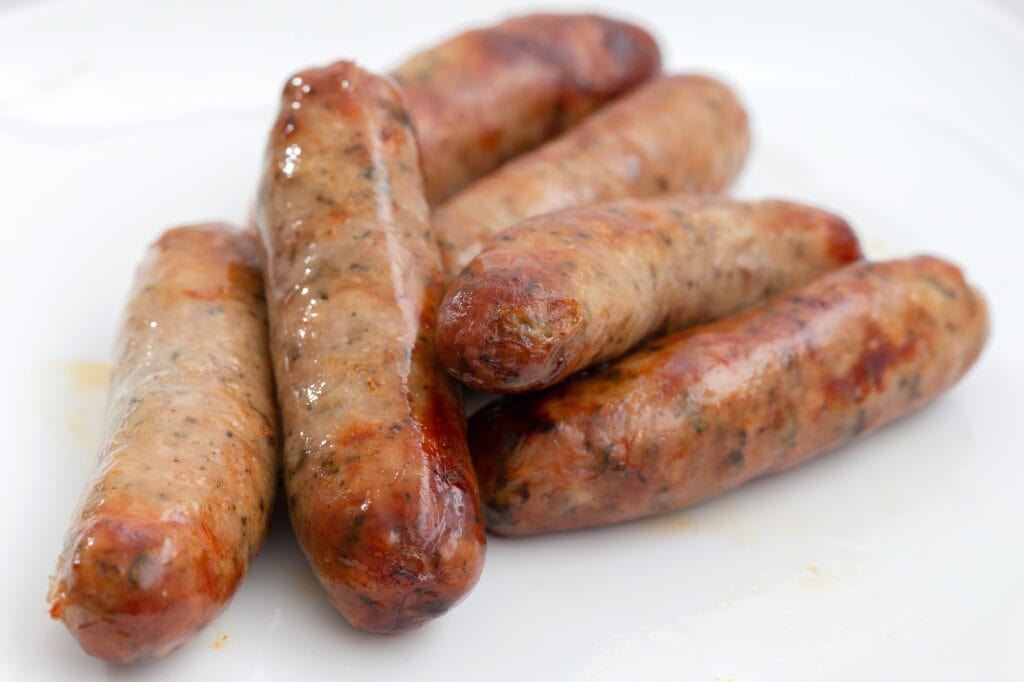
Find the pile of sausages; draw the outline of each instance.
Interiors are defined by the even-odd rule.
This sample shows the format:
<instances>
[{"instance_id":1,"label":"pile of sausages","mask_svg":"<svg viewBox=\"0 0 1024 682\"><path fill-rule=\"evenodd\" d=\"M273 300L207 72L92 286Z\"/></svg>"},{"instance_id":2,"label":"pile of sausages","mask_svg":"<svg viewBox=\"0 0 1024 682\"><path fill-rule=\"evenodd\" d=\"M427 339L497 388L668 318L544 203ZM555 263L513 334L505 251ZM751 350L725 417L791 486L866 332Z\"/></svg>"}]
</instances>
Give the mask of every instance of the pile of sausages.
<instances>
[{"instance_id":1,"label":"pile of sausages","mask_svg":"<svg viewBox=\"0 0 1024 682\"><path fill-rule=\"evenodd\" d=\"M953 265L931 257L867 263L848 223L824 210L783 200L743 202L721 196L740 171L749 150L748 117L730 88L705 76L661 75L658 45L637 26L594 15L529 15L461 35L411 58L386 79L345 61L300 72L287 82L270 137L251 231L215 224L171 229L154 244L138 273L117 344L106 435L97 469L77 511L51 586L51 607L88 653L118 663L165 655L193 637L230 600L265 536L280 473L294 530L330 601L353 626L376 633L407 630L442 615L473 588L483 568L486 532L521 535L615 523L674 510L813 457L924 405L964 375L987 341L987 305ZM457 380L475 390L507 394L467 420Z\"/></svg>"}]
</instances>

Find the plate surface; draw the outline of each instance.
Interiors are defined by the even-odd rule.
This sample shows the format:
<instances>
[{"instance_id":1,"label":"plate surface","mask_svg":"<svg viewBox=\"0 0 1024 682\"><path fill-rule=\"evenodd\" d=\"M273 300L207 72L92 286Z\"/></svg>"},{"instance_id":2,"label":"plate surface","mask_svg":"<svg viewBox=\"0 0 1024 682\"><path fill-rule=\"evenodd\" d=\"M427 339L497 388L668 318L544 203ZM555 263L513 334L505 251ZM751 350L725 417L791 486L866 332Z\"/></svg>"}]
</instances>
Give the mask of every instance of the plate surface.
<instances>
[{"instance_id":1,"label":"plate surface","mask_svg":"<svg viewBox=\"0 0 1024 682\"><path fill-rule=\"evenodd\" d=\"M821 204L849 218L875 257L930 251L958 261L991 300L994 335L979 364L959 386L924 411L800 468L679 513L613 528L521 540L491 539L485 575L467 601L440 620L412 634L390 637L365 635L347 626L325 601L281 514L235 601L194 642L164 661L119 670L85 656L64 629L46 616L45 591L67 524L96 456L112 340L134 267L148 242L167 226L212 218L245 220L280 86L292 70L349 55L378 70L444 36L516 11L511 2L243 2L98 1L15 4L0 13L0 240L2 321L0 383L7 446L0 498L0 679L398 679L705 680L1024 679L1023 449L1014 431L1024 416L1024 328L1020 287L1024 193L1024 20L1010 11L985 2L663 2L636 0L608 10L651 26L663 41L669 69L716 73L736 86L753 115L755 149L736 192L741 197L779 196Z\"/></svg>"}]
</instances>

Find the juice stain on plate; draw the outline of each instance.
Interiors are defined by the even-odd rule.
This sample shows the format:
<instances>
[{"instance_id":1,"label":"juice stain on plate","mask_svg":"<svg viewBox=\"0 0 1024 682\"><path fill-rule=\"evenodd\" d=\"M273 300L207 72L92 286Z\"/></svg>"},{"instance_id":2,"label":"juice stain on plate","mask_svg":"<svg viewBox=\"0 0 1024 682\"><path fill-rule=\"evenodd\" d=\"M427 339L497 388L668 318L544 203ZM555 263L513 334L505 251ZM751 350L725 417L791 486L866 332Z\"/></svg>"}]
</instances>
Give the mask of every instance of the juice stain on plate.
<instances>
[{"instance_id":1,"label":"juice stain on plate","mask_svg":"<svg viewBox=\"0 0 1024 682\"><path fill-rule=\"evenodd\" d=\"M737 515L722 514L715 510L722 505L713 498L693 508L677 510L661 516L656 516L642 521L638 524L658 536L672 536L678 534L722 534L728 537L737 545L750 545L758 543L758 537L753 528Z\"/></svg>"},{"instance_id":2,"label":"juice stain on plate","mask_svg":"<svg viewBox=\"0 0 1024 682\"><path fill-rule=\"evenodd\" d=\"M214 641L213 645L214 649L221 649L226 643L229 638L229 635L223 633L218 639Z\"/></svg>"},{"instance_id":3,"label":"juice stain on plate","mask_svg":"<svg viewBox=\"0 0 1024 682\"><path fill-rule=\"evenodd\" d=\"M91 361L67 361L56 364L66 371L72 386L77 391L87 391L95 389L106 389L109 384L111 368L107 363Z\"/></svg>"},{"instance_id":4,"label":"juice stain on plate","mask_svg":"<svg viewBox=\"0 0 1024 682\"><path fill-rule=\"evenodd\" d=\"M801 587L806 590L810 590L820 587L823 583L823 574L821 569L815 565L810 565L807 569L805 575L801 578L800 583Z\"/></svg>"},{"instance_id":5,"label":"juice stain on plate","mask_svg":"<svg viewBox=\"0 0 1024 682\"><path fill-rule=\"evenodd\" d=\"M688 513L669 513L664 516L643 522L652 530L658 534L671 535L678 531L683 531L692 529L693 524L692 515Z\"/></svg>"},{"instance_id":6,"label":"juice stain on plate","mask_svg":"<svg viewBox=\"0 0 1024 682\"><path fill-rule=\"evenodd\" d=\"M874 236L867 236L863 241L863 248L867 255L872 258L888 258L896 255L896 250L886 241L881 238Z\"/></svg>"},{"instance_id":7,"label":"juice stain on plate","mask_svg":"<svg viewBox=\"0 0 1024 682\"><path fill-rule=\"evenodd\" d=\"M89 60L79 57L60 69L42 76L33 87L28 87L20 90L17 97L0 97L0 111L16 108L33 100L53 94L73 84L92 69Z\"/></svg>"},{"instance_id":8,"label":"juice stain on plate","mask_svg":"<svg viewBox=\"0 0 1024 682\"><path fill-rule=\"evenodd\" d=\"M60 360L40 364L35 369L34 374L38 412L44 419L48 429L63 443L63 448L84 464L91 467L94 462L101 439L111 370L110 364L85 360Z\"/></svg>"}]
</instances>

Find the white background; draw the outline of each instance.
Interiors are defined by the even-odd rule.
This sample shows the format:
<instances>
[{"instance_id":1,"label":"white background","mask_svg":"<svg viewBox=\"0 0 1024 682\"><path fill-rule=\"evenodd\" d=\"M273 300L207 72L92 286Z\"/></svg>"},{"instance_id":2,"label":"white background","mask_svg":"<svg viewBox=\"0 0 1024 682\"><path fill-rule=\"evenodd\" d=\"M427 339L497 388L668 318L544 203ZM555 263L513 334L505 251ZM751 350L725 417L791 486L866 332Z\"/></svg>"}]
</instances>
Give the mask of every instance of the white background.
<instances>
[{"instance_id":1,"label":"white background","mask_svg":"<svg viewBox=\"0 0 1024 682\"><path fill-rule=\"evenodd\" d=\"M1020 305L1024 214L1024 15L1020 2L742 2L631 2L602 9L645 23L661 38L669 70L700 70L719 75L737 87L753 116L754 151L736 192L743 197L779 196L822 204L851 219L871 254L882 257L928 251L954 259L989 296L994 319L994 335L976 370L928 410L798 469L680 513L613 528L521 540L491 539L486 570L477 591L444 618L412 634L383 638L355 632L326 604L281 514L237 599L194 642L165 661L121 670L88 658L45 610L46 584L70 516L95 457L103 411L105 366L131 274L145 246L166 226L213 218L245 220L279 87L292 70L345 56L380 70L467 25L491 22L516 9L511 2L171 2L167 1L7 2L0 14L0 404L5 450L0 466L0 679L315 679L788 680L1024 680L1024 548L1024 449L1021 444L1024 329Z\"/></svg>"}]
</instances>

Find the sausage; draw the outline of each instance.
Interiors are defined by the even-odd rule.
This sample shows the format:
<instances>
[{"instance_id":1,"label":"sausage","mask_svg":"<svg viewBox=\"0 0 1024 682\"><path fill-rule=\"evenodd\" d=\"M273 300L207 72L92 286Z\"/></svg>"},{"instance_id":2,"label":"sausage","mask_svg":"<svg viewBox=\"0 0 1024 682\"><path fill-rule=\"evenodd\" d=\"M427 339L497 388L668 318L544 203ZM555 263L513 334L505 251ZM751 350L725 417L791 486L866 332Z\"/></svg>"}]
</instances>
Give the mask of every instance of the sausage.
<instances>
[{"instance_id":1,"label":"sausage","mask_svg":"<svg viewBox=\"0 0 1024 682\"><path fill-rule=\"evenodd\" d=\"M822 210L783 201L740 202L723 198L678 196L568 209L527 220L503 232L476 257L450 287L439 310L437 344L440 357L450 373L476 390L496 392L520 392L544 388L587 366L615 358L648 337L668 333L725 316L861 257L857 239L845 221Z\"/></svg>"},{"instance_id":2,"label":"sausage","mask_svg":"<svg viewBox=\"0 0 1024 682\"><path fill-rule=\"evenodd\" d=\"M438 363L433 340L437 305L442 294L438 252L431 230L413 131L396 87L347 61L298 73L284 88L280 113L271 133L255 215L265 251L271 346L284 432L283 471L293 528L332 604L356 627L373 632L393 632L415 627L441 614L465 596L478 579L484 557L485 541L477 486L466 443L465 416L457 388Z\"/></svg>"},{"instance_id":3,"label":"sausage","mask_svg":"<svg viewBox=\"0 0 1024 682\"><path fill-rule=\"evenodd\" d=\"M491 27L469 31L414 56L392 72L403 89L411 118L418 135L429 203L435 205L510 158L532 148L565 129L608 100L653 77L660 69L660 52L653 38L639 27L598 15L534 14L513 18Z\"/></svg>"},{"instance_id":4,"label":"sausage","mask_svg":"<svg viewBox=\"0 0 1024 682\"><path fill-rule=\"evenodd\" d=\"M470 443L479 476L489 529L501 535L523 535L615 523L674 510L723 492L759 476L784 470L918 409L955 383L974 363L987 339L987 304L953 265L928 256L880 263L859 262L826 275L759 308L660 340L590 376L569 380L550 389L486 408L470 420Z\"/></svg>"},{"instance_id":5,"label":"sausage","mask_svg":"<svg viewBox=\"0 0 1024 682\"><path fill-rule=\"evenodd\" d=\"M656 79L613 102L551 142L508 163L474 183L436 209L434 219L447 280L452 281L492 236L523 219L560 209L615 199L677 193L715 193L727 188L740 171L750 146L747 116L733 93L724 85L707 77L683 75Z\"/></svg>"},{"instance_id":6,"label":"sausage","mask_svg":"<svg viewBox=\"0 0 1024 682\"><path fill-rule=\"evenodd\" d=\"M61 619L87 653L117 664L165 655L185 643L222 610L236 590L265 537L276 487L277 465L276 424L259 254L255 239L221 224L170 229L152 246L136 277L116 345L105 437L97 466L76 512L50 586L51 616Z\"/></svg>"}]
</instances>

